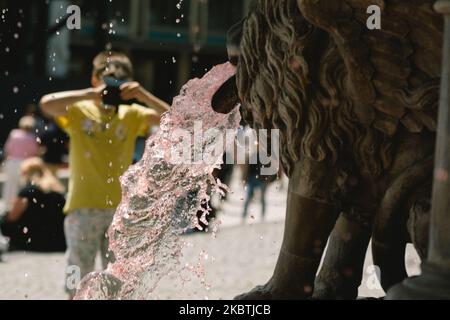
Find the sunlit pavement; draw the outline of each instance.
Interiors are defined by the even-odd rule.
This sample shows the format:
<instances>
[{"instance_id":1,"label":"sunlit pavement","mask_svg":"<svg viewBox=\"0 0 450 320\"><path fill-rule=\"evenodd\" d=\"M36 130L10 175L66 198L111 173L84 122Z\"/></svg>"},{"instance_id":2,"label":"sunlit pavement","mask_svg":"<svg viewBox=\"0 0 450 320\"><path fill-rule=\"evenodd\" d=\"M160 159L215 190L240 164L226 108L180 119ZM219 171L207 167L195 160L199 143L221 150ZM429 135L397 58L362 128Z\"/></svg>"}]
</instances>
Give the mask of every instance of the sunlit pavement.
<instances>
[{"instance_id":1,"label":"sunlit pavement","mask_svg":"<svg viewBox=\"0 0 450 320\"><path fill-rule=\"evenodd\" d=\"M287 181L282 188L276 183L269 188L267 195L267 215L265 222L261 223L259 199L257 195L249 211L249 216L243 225L241 216L245 193L244 189L240 183L240 171L235 171L231 185L232 191L217 218L221 221L219 232L214 239L211 234L196 233L182 237L188 244L183 254L182 265L198 267L199 261L206 270L204 278L188 270L183 273L184 277L190 277L189 281L182 281L178 273L172 274L163 279L151 297L155 299L230 299L238 294L249 290L255 286L266 282L271 276L282 239ZM10 253L6 255L5 262L0 263L0 299L66 299L63 289L65 262L63 254ZM370 252L368 254L364 269L364 278L358 294L363 297L378 297L384 295L376 278L374 269L371 265ZM409 247L407 251L406 265L410 274L418 274L419 260L413 248Z\"/></svg>"}]
</instances>

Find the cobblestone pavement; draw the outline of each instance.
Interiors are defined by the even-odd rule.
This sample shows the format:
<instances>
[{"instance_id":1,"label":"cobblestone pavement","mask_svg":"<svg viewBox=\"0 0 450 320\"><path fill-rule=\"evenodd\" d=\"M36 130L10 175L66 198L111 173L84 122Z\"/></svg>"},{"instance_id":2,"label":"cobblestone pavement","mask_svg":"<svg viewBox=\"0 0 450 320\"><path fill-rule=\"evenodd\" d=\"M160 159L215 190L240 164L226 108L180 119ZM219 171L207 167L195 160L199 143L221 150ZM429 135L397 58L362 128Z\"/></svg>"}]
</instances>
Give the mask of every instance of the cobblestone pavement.
<instances>
[{"instance_id":1,"label":"cobblestone pavement","mask_svg":"<svg viewBox=\"0 0 450 320\"><path fill-rule=\"evenodd\" d=\"M239 171L236 171L231 186L234 191L224 203L218 218L222 223L215 239L208 234L193 234L182 237L190 244L185 250L182 263L197 264L202 250L207 251L207 259L202 259L206 272L205 285L192 272L190 281L183 284L175 273L163 279L153 294L154 299L230 299L239 294L267 281L273 272L282 238L287 182L281 187L277 184L272 185L267 193L268 212L267 219L262 224L259 213L260 207L256 198L251 207L247 221L243 224L240 217L243 204L244 190L239 181ZM5 262L0 263L0 299L66 299L63 289L65 263L64 254L19 253L6 254ZM363 279L359 294L366 297L378 297L383 295L371 264L369 250L366 260ZM406 263L410 274L418 274L420 262L414 250L410 246L407 251Z\"/></svg>"}]
</instances>

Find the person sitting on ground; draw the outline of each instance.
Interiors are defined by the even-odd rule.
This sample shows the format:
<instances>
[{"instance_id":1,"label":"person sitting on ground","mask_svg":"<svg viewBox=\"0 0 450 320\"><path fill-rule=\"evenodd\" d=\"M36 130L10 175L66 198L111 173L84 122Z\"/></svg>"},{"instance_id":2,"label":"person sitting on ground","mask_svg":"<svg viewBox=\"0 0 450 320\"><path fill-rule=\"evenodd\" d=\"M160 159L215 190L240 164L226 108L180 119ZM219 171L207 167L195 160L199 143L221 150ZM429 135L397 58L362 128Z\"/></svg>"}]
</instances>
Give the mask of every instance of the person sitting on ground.
<instances>
[{"instance_id":1,"label":"person sitting on ground","mask_svg":"<svg viewBox=\"0 0 450 320\"><path fill-rule=\"evenodd\" d=\"M4 235L10 238L10 250L21 250L45 252L63 252L66 248L63 228L64 220L63 208L65 203L64 192L64 187L46 166L40 158L35 157L26 160L22 163L21 170L21 174L25 184L18 194L14 201L11 210L7 213L5 218L1 225L1 230Z\"/></svg>"},{"instance_id":2,"label":"person sitting on ground","mask_svg":"<svg viewBox=\"0 0 450 320\"><path fill-rule=\"evenodd\" d=\"M2 199L6 211L10 209L13 201L19 189L20 171L20 166L25 159L39 155L40 151L40 147L33 132L35 127L35 121L33 117L29 116L24 116L19 121L19 128L11 131L6 141L4 148L5 155L4 170L6 177L2 192Z\"/></svg>"}]
</instances>

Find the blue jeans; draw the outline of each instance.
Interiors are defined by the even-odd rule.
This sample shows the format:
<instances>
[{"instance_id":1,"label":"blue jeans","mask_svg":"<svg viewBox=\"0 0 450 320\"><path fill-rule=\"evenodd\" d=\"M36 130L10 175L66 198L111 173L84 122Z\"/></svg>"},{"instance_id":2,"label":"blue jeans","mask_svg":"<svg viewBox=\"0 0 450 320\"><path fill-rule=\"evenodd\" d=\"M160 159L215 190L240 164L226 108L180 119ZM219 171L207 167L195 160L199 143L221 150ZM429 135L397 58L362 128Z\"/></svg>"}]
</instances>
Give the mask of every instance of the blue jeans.
<instances>
[{"instance_id":1,"label":"blue jeans","mask_svg":"<svg viewBox=\"0 0 450 320\"><path fill-rule=\"evenodd\" d=\"M244 220L247 217L249 205L253 198L256 189L260 189L261 191L261 196L262 218L265 218L266 208L265 194L267 185L266 183L261 181L255 177L251 175L247 184L247 193L245 202L244 207L243 216Z\"/></svg>"}]
</instances>

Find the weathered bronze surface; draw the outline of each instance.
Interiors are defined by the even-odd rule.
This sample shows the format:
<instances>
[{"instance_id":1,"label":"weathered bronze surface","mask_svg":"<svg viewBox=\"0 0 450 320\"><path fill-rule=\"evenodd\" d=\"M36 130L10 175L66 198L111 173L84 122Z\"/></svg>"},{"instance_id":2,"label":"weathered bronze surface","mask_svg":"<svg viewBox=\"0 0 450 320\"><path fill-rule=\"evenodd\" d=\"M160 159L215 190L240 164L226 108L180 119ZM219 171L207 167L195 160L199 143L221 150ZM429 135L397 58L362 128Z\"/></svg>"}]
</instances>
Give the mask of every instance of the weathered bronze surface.
<instances>
[{"instance_id":1,"label":"weathered bronze surface","mask_svg":"<svg viewBox=\"0 0 450 320\"><path fill-rule=\"evenodd\" d=\"M445 24L440 104L439 108L434 175L431 221L429 244L429 253L426 260L422 265L422 273L419 277L408 279L391 289L387 294L387 299L450 299L450 183L450 100L450 0L441 0L436 2L435 7L436 11L445 15Z\"/></svg>"},{"instance_id":2,"label":"weathered bronze surface","mask_svg":"<svg viewBox=\"0 0 450 320\"><path fill-rule=\"evenodd\" d=\"M427 256L430 209L442 55L443 17L433 9L434 0L255 0L246 19L241 24L242 32L231 32L232 59L237 66L237 92L245 119L255 128L275 128L281 131L281 156L283 166L290 179L284 239L274 273L268 283L238 297L240 299L315 298L352 299L357 297L357 289L361 281L364 257L371 238L374 264L380 267L382 287L387 290L407 277L404 260L405 245L412 241L423 259ZM382 10L382 30L369 30L366 26L367 6L378 4ZM235 101L233 93L222 93L223 101L216 99L214 107L220 112L227 112ZM328 239L328 246L320 273L315 276ZM449 222L448 201L446 210L438 220ZM436 259L449 258L449 247L445 247L446 255ZM446 228L444 241L450 233ZM448 155L448 149L440 151Z\"/></svg>"}]
</instances>

